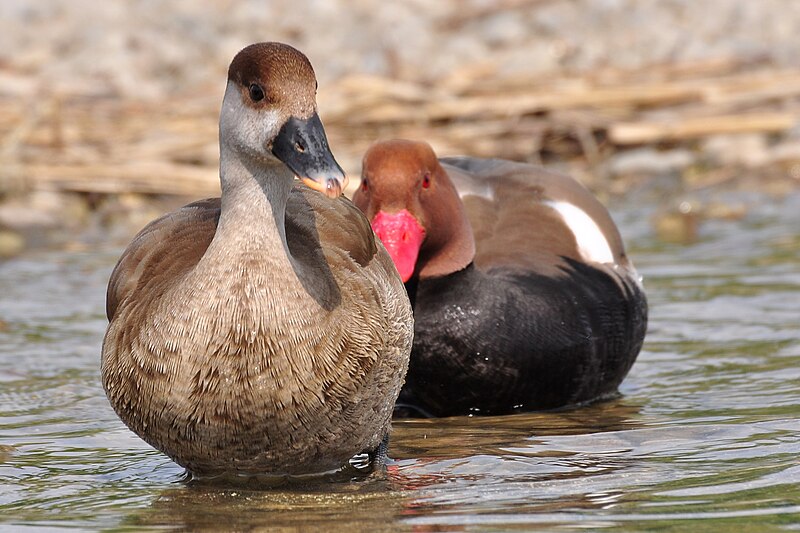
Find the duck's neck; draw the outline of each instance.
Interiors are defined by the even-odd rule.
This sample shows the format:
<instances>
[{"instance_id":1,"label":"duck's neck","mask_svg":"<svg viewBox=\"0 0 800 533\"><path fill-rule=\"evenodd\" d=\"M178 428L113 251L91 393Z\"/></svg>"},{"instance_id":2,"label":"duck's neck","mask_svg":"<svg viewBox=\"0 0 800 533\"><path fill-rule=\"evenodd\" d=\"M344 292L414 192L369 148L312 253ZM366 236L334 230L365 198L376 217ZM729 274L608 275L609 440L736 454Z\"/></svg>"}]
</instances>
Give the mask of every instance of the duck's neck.
<instances>
[{"instance_id":1,"label":"duck's neck","mask_svg":"<svg viewBox=\"0 0 800 533\"><path fill-rule=\"evenodd\" d=\"M216 294L218 298L235 298L243 309L260 309L263 315L259 320L270 320L280 301L294 301L296 310L305 311L314 304L298 274L301 270L289 251L285 225L286 208L294 177L284 165L264 160L249 161L227 152L222 148L220 173L222 188L221 211L216 232L205 254L194 270L193 278L198 290ZM217 280L210 287L208 280Z\"/></svg>"},{"instance_id":2,"label":"duck's neck","mask_svg":"<svg viewBox=\"0 0 800 533\"><path fill-rule=\"evenodd\" d=\"M251 253L268 250L269 261L277 261L289 266L291 259L286 239L285 220L286 207L293 180L291 171L282 164L259 161L248 161L230 153L223 147L221 151L221 164L220 169L222 193L220 218L213 244L222 245L230 253Z\"/></svg>"},{"instance_id":3,"label":"duck's neck","mask_svg":"<svg viewBox=\"0 0 800 533\"><path fill-rule=\"evenodd\" d=\"M420 251L418 262L418 272L420 279L444 276L465 269L475 258L475 245L473 232L463 205L454 187L448 183L451 189L448 194L442 195L443 200L437 204L437 209L429 211L428 224L428 236Z\"/></svg>"}]
</instances>

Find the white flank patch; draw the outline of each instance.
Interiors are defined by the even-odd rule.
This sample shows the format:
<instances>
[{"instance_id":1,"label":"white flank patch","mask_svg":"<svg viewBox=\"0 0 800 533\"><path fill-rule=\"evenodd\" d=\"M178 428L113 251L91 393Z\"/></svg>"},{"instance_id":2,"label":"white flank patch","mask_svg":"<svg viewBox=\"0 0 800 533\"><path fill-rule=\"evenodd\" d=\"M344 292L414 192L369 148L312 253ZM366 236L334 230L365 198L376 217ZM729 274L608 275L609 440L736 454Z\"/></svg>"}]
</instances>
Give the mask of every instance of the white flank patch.
<instances>
[{"instance_id":1,"label":"white flank patch","mask_svg":"<svg viewBox=\"0 0 800 533\"><path fill-rule=\"evenodd\" d=\"M596 222L584 211L571 203L563 201L548 201L544 203L557 210L575 237L579 252L584 260L602 263L614 263L614 257L609 244Z\"/></svg>"}]
</instances>

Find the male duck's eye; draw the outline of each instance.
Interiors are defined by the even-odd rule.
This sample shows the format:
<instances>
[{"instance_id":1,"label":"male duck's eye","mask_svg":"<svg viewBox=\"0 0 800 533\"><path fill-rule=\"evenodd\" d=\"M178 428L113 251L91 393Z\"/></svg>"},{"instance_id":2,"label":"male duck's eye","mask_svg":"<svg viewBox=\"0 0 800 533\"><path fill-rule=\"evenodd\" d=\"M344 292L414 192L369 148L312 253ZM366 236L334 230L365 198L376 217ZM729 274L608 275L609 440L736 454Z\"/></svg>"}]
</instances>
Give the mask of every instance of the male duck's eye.
<instances>
[{"instance_id":1,"label":"male duck's eye","mask_svg":"<svg viewBox=\"0 0 800 533\"><path fill-rule=\"evenodd\" d=\"M423 177L422 184L422 188L427 189L429 188L431 183L430 176L427 172Z\"/></svg>"},{"instance_id":2,"label":"male duck's eye","mask_svg":"<svg viewBox=\"0 0 800 533\"><path fill-rule=\"evenodd\" d=\"M255 83L250 85L249 90L251 100L255 102L261 101L265 96L264 92L261 86Z\"/></svg>"},{"instance_id":3,"label":"male duck's eye","mask_svg":"<svg viewBox=\"0 0 800 533\"><path fill-rule=\"evenodd\" d=\"M360 188L361 188L362 192L367 192L369 187L368 182L368 181L366 178L362 180Z\"/></svg>"}]
</instances>

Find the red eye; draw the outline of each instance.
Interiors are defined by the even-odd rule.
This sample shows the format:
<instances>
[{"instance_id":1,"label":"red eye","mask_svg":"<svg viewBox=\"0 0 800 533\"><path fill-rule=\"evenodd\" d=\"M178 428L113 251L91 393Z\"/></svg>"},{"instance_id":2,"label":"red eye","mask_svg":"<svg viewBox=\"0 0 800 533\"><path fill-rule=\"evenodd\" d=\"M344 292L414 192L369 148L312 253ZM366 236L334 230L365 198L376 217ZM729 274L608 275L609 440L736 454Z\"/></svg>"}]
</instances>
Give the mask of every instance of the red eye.
<instances>
[{"instance_id":1,"label":"red eye","mask_svg":"<svg viewBox=\"0 0 800 533\"><path fill-rule=\"evenodd\" d=\"M362 192L367 192L368 188L369 188L368 184L368 180L366 178L362 180L361 185L360 187Z\"/></svg>"},{"instance_id":2,"label":"red eye","mask_svg":"<svg viewBox=\"0 0 800 533\"><path fill-rule=\"evenodd\" d=\"M426 173L423 178L422 183L422 188L427 189L429 188L431 183L430 176L430 175Z\"/></svg>"}]
</instances>

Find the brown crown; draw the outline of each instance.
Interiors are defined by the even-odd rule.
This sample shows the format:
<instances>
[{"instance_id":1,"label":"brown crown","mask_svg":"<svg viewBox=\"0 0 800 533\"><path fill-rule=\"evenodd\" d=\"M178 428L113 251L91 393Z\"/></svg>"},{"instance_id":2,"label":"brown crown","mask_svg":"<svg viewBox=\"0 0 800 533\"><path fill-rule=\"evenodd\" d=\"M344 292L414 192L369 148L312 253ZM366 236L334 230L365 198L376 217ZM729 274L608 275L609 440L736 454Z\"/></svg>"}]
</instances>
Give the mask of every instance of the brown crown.
<instances>
[{"instance_id":1,"label":"brown crown","mask_svg":"<svg viewBox=\"0 0 800 533\"><path fill-rule=\"evenodd\" d=\"M234 57L229 68L228 79L239 85L243 93L243 100L256 107L265 105L284 108L291 114L304 118L311 115L315 109L316 79L311 63L305 55L296 49L286 44L274 42L252 44L243 49ZM254 83L260 84L266 96L261 102L252 102L249 97L249 86Z\"/></svg>"}]
</instances>

